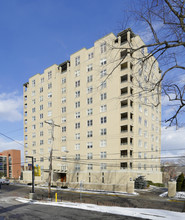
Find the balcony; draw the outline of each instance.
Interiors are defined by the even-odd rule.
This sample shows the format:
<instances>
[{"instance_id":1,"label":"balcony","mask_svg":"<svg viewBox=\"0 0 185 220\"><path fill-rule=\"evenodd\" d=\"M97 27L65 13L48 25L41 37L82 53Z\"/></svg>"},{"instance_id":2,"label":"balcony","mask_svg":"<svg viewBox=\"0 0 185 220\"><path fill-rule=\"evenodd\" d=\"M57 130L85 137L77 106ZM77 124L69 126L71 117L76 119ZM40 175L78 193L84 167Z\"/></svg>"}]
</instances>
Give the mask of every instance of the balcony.
<instances>
[{"instance_id":1,"label":"balcony","mask_svg":"<svg viewBox=\"0 0 185 220\"><path fill-rule=\"evenodd\" d=\"M120 77L121 79L121 83L127 82L128 80L128 75L127 74Z\"/></svg>"},{"instance_id":2,"label":"balcony","mask_svg":"<svg viewBox=\"0 0 185 220\"><path fill-rule=\"evenodd\" d=\"M121 138L120 140L120 144L123 145L127 145L128 143L128 138Z\"/></svg>"},{"instance_id":3,"label":"balcony","mask_svg":"<svg viewBox=\"0 0 185 220\"><path fill-rule=\"evenodd\" d=\"M121 91L121 96L128 94L128 87L124 87L126 88L122 88Z\"/></svg>"},{"instance_id":4,"label":"balcony","mask_svg":"<svg viewBox=\"0 0 185 220\"><path fill-rule=\"evenodd\" d=\"M121 126L121 133L129 132L128 131L128 125L125 125Z\"/></svg>"},{"instance_id":5,"label":"balcony","mask_svg":"<svg viewBox=\"0 0 185 220\"><path fill-rule=\"evenodd\" d=\"M128 105L128 100L125 100L121 101L121 108L127 107Z\"/></svg>"}]
</instances>

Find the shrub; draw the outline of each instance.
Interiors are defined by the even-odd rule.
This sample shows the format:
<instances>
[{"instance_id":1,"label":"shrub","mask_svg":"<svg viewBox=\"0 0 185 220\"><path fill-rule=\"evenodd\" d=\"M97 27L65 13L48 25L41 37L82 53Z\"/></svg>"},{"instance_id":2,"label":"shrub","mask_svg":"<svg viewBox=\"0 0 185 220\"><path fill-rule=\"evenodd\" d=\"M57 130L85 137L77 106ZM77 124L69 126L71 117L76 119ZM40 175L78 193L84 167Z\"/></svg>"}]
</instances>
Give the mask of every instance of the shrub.
<instances>
[{"instance_id":1,"label":"shrub","mask_svg":"<svg viewBox=\"0 0 185 220\"><path fill-rule=\"evenodd\" d=\"M164 187L165 185L161 183L154 183L151 181L147 181L147 184L148 186L151 185L159 187Z\"/></svg>"},{"instance_id":2,"label":"shrub","mask_svg":"<svg viewBox=\"0 0 185 220\"><path fill-rule=\"evenodd\" d=\"M183 180L184 182L184 174L182 173L178 176L177 181L176 190L179 191L181 191Z\"/></svg>"},{"instance_id":3,"label":"shrub","mask_svg":"<svg viewBox=\"0 0 185 220\"><path fill-rule=\"evenodd\" d=\"M181 191L185 191L185 179L184 179L181 186Z\"/></svg>"},{"instance_id":4,"label":"shrub","mask_svg":"<svg viewBox=\"0 0 185 220\"><path fill-rule=\"evenodd\" d=\"M135 189L143 189L147 187L147 184L146 179L145 181L143 176L139 176L139 177L135 179Z\"/></svg>"}]
</instances>

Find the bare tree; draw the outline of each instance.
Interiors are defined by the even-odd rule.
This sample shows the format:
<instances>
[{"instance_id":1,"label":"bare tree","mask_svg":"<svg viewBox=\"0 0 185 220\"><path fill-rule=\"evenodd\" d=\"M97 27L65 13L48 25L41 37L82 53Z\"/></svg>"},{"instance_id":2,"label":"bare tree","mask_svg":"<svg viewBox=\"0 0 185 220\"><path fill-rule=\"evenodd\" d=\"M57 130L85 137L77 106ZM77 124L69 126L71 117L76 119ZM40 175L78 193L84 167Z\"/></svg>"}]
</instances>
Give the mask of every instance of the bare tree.
<instances>
[{"instance_id":1,"label":"bare tree","mask_svg":"<svg viewBox=\"0 0 185 220\"><path fill-rule=\"evenodd\" d=\"M169 127L173 125L179 126L181 117L184 112L185 102L185 86L183 82L185 70L185 0L142 0L138 2L141 4L129 14L130 19L134 17L135 22L137 21L147 30L146 33L149 38L145 44L135 47L130 43L128 48L116 48L118 49L127 51L133 59L137 59L141 64L143 70L150 59L151 66L145 81L150 85L148 87L140 88L148 92L152 92L157 91L160 96L161 92L166 97L173 108L173 110L165 121ZM152 80L152 70L157 60L161 69L161 77L154 83ZM146 47L149 53L143 54L141 59L134 55L139 51L143 51ZM123 62L126 56L123 56L120 61L119 65ZM151 59L154 55L155 59L151 63ZM159 97L156 107L161 101ZM113 74L113 69L109 75Z\"/></svg>"}]
</instances>

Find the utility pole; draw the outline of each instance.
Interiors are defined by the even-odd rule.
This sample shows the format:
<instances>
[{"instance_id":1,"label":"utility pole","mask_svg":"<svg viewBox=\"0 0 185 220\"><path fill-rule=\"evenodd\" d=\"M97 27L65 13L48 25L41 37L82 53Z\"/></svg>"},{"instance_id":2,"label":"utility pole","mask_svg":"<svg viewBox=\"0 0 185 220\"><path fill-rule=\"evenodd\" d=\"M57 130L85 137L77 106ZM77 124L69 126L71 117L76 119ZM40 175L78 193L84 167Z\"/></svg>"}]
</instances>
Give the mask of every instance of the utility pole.
<instances>
[{"instance_id":1,"label":"utility pole","mask_svg":"<svg viewBox=\"0 0 185 220\"><path fill-rule=\"evenodd\" d=\"M34 160L33 156L26 156L26 158L31 158L32 160L32 193L34 193Z\"/></svg>"},{"instance_id":2,"label":"utility pole","mask_svg":"<svg viewBox=\"0 0 185 220\"><path fill-rule=\"evenodd\" d=\"M50 152L50 158L49 156L50 160L49 171L49 175L48 190L48 198L51 198L51 183L52 167L52 156L53 152L54 136L54 128L55 126L60 127L60 125L58 125L54 124L54 122L52 119L51 121L47 122L49 121L43 121L46 123L50 125L52 129L51 132L52 142L52 146Z\"/></svg>"}]
</instances>

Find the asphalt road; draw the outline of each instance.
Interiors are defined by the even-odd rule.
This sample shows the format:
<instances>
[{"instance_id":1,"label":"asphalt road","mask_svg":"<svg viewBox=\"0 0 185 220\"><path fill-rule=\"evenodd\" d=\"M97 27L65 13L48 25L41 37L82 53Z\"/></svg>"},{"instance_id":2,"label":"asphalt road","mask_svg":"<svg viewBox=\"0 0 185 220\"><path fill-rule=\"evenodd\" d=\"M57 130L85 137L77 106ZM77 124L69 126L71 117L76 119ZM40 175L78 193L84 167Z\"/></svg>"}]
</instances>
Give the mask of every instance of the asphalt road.
<instances>
[{"instance_id":1,"label":"asphalt road","mask_svg":"<svg viewBox=\"0 0 185 220\"><path fill-rule=\"evenodd\" d=\"M30 190L31 189L27 187L15 186L11 185L9 186L3 186L1 191L0 194L0 220L16 219L23 220L37 220L46 219L44 220L50 219L50 220L54 219L56 220L60 219L65 220L97 220L101 219L102 220L133 220L142 219L140 218L130 217L121 215L117 215L109 214L98 212L89 211L78 209L67 208L51 206L39 205L29 204L25 203L21 203L15 200L16 197L27 197L28 194Z\"/></svg>"},{"instance_id":2,"label":"asphalt road","mask_svg":"<svg viewBox=\"0 0 185 220\"><path fill-rule=\"evenodd\" d=\"M10 185L8 186L2 186L0 197L0 220L5 219L71 219L76 219L80 220L87 219L112 219L110 220L119 219L140 219L138 218L115 215L82 210L59 207L48 206L40 205L23 204L16 201L13 197L23 197L28 198L28 195L32 188L27 186ZM52 190L52 198L54 201L54 195L56 191L58 194L58 201L65 200L67 201L78 202L92 203L93 204L114 206L131 207L144 208L163 209L182 212L184 206L184 201L170 201L165 198L160 198L159 195L163 190L153 190L149 192L140 192L140 196L129 196L107 195L87 193L83 193L61 190L57 190ZM43 189L39 188L35 188L35 191L39 200L45 200L48 196L47 188Z\"/></svg>"}]
</instances>

